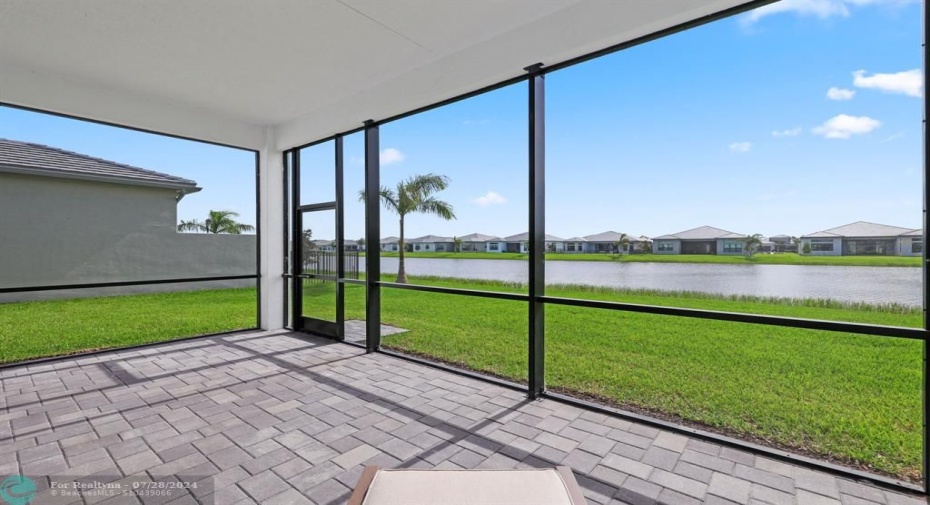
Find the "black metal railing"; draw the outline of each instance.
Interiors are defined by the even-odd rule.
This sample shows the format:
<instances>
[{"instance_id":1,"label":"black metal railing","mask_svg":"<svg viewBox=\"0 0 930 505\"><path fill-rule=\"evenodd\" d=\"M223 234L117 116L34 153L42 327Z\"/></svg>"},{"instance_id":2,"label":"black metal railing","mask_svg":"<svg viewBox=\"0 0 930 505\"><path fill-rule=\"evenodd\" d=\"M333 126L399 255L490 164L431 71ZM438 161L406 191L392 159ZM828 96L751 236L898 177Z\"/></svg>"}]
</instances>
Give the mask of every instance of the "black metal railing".
<instances>
[{"instance_id":1,"label":"black metal railing","mask_svg":"<svg viewBox=\"0 0 930 505\"><path fill-rule=\"evenodd\" d=\"M326 277L337 278L338 255L337 251L333 250L317 250L303 251L302 274L320 277L319 282L324 281ZM359 251L355 250L346 250L344 253L344 266L345 278L354 279L359 279Z\"/></svg>"}]
</instances>

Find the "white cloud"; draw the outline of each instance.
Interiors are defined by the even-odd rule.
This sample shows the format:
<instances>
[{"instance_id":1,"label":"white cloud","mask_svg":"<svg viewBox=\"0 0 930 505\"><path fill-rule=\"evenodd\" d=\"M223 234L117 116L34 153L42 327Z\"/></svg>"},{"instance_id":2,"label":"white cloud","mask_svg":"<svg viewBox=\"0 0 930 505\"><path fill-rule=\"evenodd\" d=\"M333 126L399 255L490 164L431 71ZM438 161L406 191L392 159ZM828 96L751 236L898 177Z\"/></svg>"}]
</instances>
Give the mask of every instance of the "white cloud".
<instances>
[{"instance_id":1,"label":"white cloud","mask_svg":"<svg viewBox=\"0 0 930 505\"><path fill-rule=\"evenodd\" d=\"M744 153L750 151L751 147L751 142L736 142L738 143L733 143L728 146L730 151L738 153Z\"/></svg>"},{"instance_id":2,"label":"white cloud","mask_svg":"<svg viewBox=\"0 0 930 505\"><path fill-rule=\"evenodd\" d=\"M790 137L799 136L803 129L799 126L794 128L778 131L773 131L772 134L773 137Z\"/></svg>"},{"instance_id":3,"label":"white cloud","mask_svg":"<svg viewBox=\"0 0 930 505\"><path fill-rule=\"evenodd\" d=\"M854 135L866 134L880 127L882 122L866 116L851 116L844 114L840 114L828 120L822 125L813 129L813 133L832 139L847 139Z\"/></svg>"},{"instance_id":4,"label":"white cloud","mask_svg":"<svg viewBox=\"0 0 930 505\"><path fill-rule=\"evenodd\" d=\"M767 16L786 12L790 12L805 16L813 16L824 19L834 16L841 16L845 17L849 15L849 11L845 4L842 0L783 0L750 11L742 20L744 24L751 24Z\"/></svg>"},{"instance_id":5,"label":"white cloud","mask_svg":"<svg viewBox=\"0 0 930 505\"><path fill-rule=\"evenodd\" d=\"M767 5L751 11L741 18L741 23L748 26L767 16L782 13L792 13L802 16L811 16L823 19L838 16L847 18L850 14L849 6L861 7L868 6L889 7L893 8L918 2L921 0L781 0L781 1Z\"/></svg>"},{"instance_id":6,"label":"white cloud","mask_svg":"<svg viewBox=\"0 0 930 505\"><path fill-rule=\"evenodd\" d=\"M877 73L870 76L866 76L866 70L859 70L853 73L854 79L853 84L857 87L871 89L877 89L887 93L903 94L914 97L923 97L923 75L920 69L913 69L911 70L888 74Z\"/></svg>"},{"instance_id":7,"label":"white cloud","mask_svg":"<svg viewBox=\"0 0 930 505\"><path fill-rule=\"evenodd\" d=\"M397 149L393 148L386 148L381 151L379 158L381 165L387 165L400 162L404 160L405 156L402 152Z\"/></svg>"},{"instance_id":8,"label":"white cloud","mask_svg":"<svg viewBox=\"0 0 930 505\"><path fill-rule=\"evenodd\" d=\"M484 195L474 199L472 201L473 204L484 207L488 206L499 205L503 204L507 202L506 198L499 194L493 191L489 191Z\"/></svg>"},{"instance_id":9,"label":"white cloud","mask_svg":"<svg viewBox=\"0 0 930 505\"><path fill-rule=\"evenodd\" d=\"M831 87L827 90L826 97L832 100L842 101L851 100L854 96L856 92L853 90L835 87Z\"/></svg>"}]
</instances>

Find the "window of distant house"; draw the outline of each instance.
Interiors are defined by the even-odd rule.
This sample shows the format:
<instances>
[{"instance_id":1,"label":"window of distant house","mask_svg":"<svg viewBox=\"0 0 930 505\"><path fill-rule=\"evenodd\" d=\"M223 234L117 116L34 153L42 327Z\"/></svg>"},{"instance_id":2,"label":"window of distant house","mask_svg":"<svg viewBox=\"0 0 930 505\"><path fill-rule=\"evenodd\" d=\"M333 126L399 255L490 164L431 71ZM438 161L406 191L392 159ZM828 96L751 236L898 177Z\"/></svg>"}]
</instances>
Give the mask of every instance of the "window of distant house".
<instances>
[{"instance_id":1,"label":"window of distant house","mask_svg":"<svg viewBox=\"0 0 930 505\"><path fill-rule=\"evenodd\" d=\"M743 246L742 242L734 241L725 241L723 245L723 253L741 253L743 250Z\"/></svg>"},{"instance_id":2,"label":"window of distant house","mask_svg":"<svg viewBox=\"0 0 930 505\"><path fill-rule=\"evenodd\" d=\"M834 252L834 243L832 239L812 239L810 242L810 249L813 253L815 251L824 252Z\"/></svg>"},{"instance_id":3,"label":"window of distant house","mask_svg":"<svg viewBox=\"0 0 930 505\"><path fill-rule=\"evenodd\" d=\"M420 245L415 245L414 249L416 250L414 251L419 251L420 249Z\"/></svg>"},{"instance_id":4,"label":"window of distant house","mask_svg":"<svg viewBox=\"0 0 930 505\"><path fill-rule=\"evenodd\" d=\"M911 250L912 254L919 254L923 252L923 243L922 238L913 238L911 244Z\"/></svg>"},{"instance_id":5,"label":"window of distant house","mask_svg":"<svg viewBox=\"0 0 930 505\"><path fill-rule=\"evenodd\" d=\"M492 251L497 251L499 250L499 246L498 243L490 243L488 247L489 250Z\"/></svg>"},{"instance_id":6,"label":"window of distant house","mask_svg":"<svg viewBox=\"0 0 930 505\"><path fill-rule=\"evenodd\" d=\"M657 251L660 252L670 252L674 251L674 247L672 243L663 242L659 242L657 246Z\"/></svg>"}]
</instances>

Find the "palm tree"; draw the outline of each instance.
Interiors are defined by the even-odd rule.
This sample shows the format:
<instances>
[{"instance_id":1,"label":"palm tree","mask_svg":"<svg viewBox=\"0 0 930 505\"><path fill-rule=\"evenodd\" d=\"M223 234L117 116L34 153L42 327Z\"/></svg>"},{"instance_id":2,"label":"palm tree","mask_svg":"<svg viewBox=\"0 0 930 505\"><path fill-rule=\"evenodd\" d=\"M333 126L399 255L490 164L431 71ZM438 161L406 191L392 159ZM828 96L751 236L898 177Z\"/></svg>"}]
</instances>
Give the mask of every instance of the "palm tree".
<instances>
[{"instance_id":1,"label":"palm tree","mask_svg":"<svg viewBox=\"0 0 930 505\"><path fill-rule=\"evenodd\" d=\"M249 232L254 230L253 226L240 223L234 220L239 214L233 211L223 210L220 211L210 210L208 217L205 222L201 222L195 219L188 221L182 220L176 229L180 232L200 232L216 234L240 234L244 232Z\"/></svg>"},{"instance_id":2,"label":"palm tree","mask_svg":"<svg viewBox=\"0 0 930 505\"><path fill-rule=\"evenodd\" d=\"M744 245L747 255L751 258L755 252L756 252L761 248L762 244L762 235L757 233L752 235L748 236L744 239Z\"/></svg>"},{"instance_id":3,"label":"palm tree","mask_svg":"<svg viewBox=\"0 0 930 505\"><path fill-rule=\"evenodd\" d=\"M800 253L800 246L801 242L800 238L793 236L791 237L790 238L791 244L795 247L795 251L793 252L797 252Z\"/></svg>"},{"instance_id":4,"label":"palm tree","mask_svg":"<svg viewBox=\"0 0 930 505\"><path fill-rule=\"evenodd\" d=\"M459 237L453 237L454 248L454 252L460 253L462 252L463 240Z\"/></svg>"},{"instance_id":5,"label":"palm tree","mask_svg":"<svg viewBox=\"0 0 930 505\"><path fill-rule=\"evenodd\" d=\"M630 240L626 233L621 233L619 238L615 243L616 249L617 247L617 252L622 254L629 246Z\"/></svg>"},{"instance_id":6,"label":"palm tree","mask_svg":"<svg viewBox=\"0 0 930 505\"><path fill-rule=\"evenodd\" d=\"M407 283L405 264L404 222L406 215L417 212L436 215L446 220L455 219L452 205L436 198L431 195L447 188L450 181L448 176L429 174L413 176L398 183L395 190L382 186L379 192L381 202L387 209L395 212L399 217L399 254L397 283ZM364 201L366 196L363 189L359 194L359 200Z\"/></svg>"}]
</instances>

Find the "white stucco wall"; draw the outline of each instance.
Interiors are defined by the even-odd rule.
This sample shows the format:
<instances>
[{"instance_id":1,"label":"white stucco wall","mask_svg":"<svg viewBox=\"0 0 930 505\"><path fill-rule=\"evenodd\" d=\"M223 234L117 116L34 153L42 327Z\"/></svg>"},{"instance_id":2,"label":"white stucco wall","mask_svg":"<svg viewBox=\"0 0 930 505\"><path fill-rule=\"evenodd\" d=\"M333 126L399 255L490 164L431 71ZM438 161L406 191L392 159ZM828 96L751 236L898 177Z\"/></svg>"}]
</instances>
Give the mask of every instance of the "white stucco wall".
<instances>
[{"instance_id":1,"label":"white stucco wall","mask_svg":"<svg viewBox=\"0 0 930 505\"><path fill-rule=\"evenodd\" d=\"M799 248L800 254L815 256L838 256L842 255L842 238L836 238L832 239L833 243L833 251L812 251L809 253L804 253L805 247L806 245L810 245L811 239L809 238L802 238Z\"/></svg>"},{"instance_id":2,"label":"white stucco wall","mask_svg":"<svg viewBox=\"0 0 930 505\"><path fill-rule=\"evenodd\" d=\"M658 254L680 254L681 248L680 240L653 240L653 253ZM670 251L660 251L660 244L671 244L673 249Z\"/></svg>"},{"instance_id":3,"label":"white stucco wall","mask_svg":"<svg viewBox=\"0 0 930 505\"><path fill-rule=\"evenodd\" d=\"M257 273L255 235L238 235L180 234L176 232L175 190L37 176L0 173L0 287L17 287L236 275L253 275ZM108 288L104 294L111 294L247 286L255 286L255 279L194 283ZM102 291L86 291L79 292L37 292L0 295L0 301L96 295Z\"/></svg>"}]
</instances>

